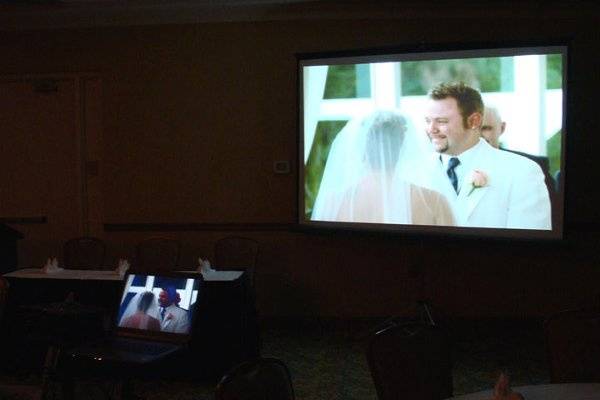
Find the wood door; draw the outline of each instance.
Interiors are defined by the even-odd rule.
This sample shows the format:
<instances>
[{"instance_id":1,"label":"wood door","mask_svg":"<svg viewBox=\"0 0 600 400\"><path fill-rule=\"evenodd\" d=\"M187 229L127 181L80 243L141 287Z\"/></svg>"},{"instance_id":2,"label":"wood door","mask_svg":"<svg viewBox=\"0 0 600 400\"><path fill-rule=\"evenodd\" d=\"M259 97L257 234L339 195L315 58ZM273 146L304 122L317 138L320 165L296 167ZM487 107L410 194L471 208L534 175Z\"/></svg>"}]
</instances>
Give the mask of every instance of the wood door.
<instances>
[{"instance_id":1,"label":"wood door","mask_svg":"<svg viewBox=\"0 0 600 400\"><path fill-rule=\"evenodd\" d=\"M84 174L86 147L85 134L86 124L84 99L86 91L79 77L60 77L53 78L0 79L0 157L2 164L0 171L0 217L26 236L19 244L19 264L23 266L40 265L50 256L61 257L62 243L67 239L89 233L88 215L89 207L87 199L87 180L83 180Z\"/></svg>"}]
</instances>

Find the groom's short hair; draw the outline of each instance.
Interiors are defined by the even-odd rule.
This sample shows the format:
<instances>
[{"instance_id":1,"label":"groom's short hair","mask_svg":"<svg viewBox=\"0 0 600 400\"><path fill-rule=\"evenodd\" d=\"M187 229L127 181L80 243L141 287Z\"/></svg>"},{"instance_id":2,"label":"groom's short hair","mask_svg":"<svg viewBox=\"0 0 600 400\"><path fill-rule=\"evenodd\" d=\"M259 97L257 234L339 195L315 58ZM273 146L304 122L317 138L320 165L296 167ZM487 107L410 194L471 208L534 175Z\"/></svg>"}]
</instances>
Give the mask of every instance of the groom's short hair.
<instances>
[{"instance_id":1,"label":"groom's short hair","mask_svg":"<svg viewBox=\"0 0 600 400\"><path fill-rule=\"evenodd\" d=\"M484 106L481 95L477 90L469 86L463 82L446 82L437 85L429 92L429 97L434 100L442 100L448 98L454 98L461 113L463 120L463 126L468 129L468 117L474 113L477 112L483 115L484 110Z\"/></svg>"}]
</instances>

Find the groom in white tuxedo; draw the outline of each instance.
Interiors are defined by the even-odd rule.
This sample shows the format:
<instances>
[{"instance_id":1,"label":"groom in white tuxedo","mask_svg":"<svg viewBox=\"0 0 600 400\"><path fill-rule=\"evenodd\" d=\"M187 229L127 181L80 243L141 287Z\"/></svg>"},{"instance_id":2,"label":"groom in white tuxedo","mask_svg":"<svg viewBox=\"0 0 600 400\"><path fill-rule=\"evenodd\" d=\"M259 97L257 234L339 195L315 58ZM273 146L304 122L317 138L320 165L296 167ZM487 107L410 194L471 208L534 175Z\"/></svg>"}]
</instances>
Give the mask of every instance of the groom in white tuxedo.
<instances>
[{"instance_id":1,"label":"groom in white tuxedo","mask_svg":"<svg viewBox=\"0 0 600 400\"><path fill-rule=\"evenodd\" d=\"M435 151L431 161L432 169L428 171L431 188L435 189L446 196L455 214L457 225L473 227L551 230L551 211L548 191L544 181L544 175L538 164L522 156L494 148L481 138L480 129L483 117L484 107L480 92L462 83L445 83L437 86L430 92L425 116L426 132Z\"/></svg>"},{"instance_id":2,"label":"groom in white tuxedo","mask_svg":"<svg viewBox=\"0 0 600 400\"><path fill-rule=\"evenodd\" d=\"M159 318L162 332L186 333L189 332L190 326L189 316L187 311L179 307L177 301L179 297L174 287L164 287L159 294Z\"/></svg>"}]
</instances>

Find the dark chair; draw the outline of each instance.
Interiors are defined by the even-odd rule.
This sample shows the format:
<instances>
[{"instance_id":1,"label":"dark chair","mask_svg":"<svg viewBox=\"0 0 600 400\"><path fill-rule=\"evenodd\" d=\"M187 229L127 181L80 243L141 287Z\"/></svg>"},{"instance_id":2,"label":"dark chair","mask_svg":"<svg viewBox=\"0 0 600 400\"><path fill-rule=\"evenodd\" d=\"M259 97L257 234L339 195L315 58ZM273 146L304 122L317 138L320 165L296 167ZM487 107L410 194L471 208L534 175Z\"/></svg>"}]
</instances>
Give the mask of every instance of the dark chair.
<instances>
[{"instance_id":1,"label":"dark chair","mask_svg":"<svg viewBox=\"0 0 600 400\"><path fill-rule=\"evenodd\" d=\"M216 242L214 247L215 259L215 264L214 268L218 270L246 270L251 287L254 287L254 277L259 248L258 242L253 239L243 237L229 236L220 239Z\"/></svg>"},{"instance_id":2,"label":"dark chair","mask_svg":"<svg viewBox=\"0 0 600 400\"><path fill-rule=\"evenodd\" d=\"M551 382L556 383L581 382L600 382L600 308L588 309L566 310L553 315L546 319L544 326Z\"/></svg>"},{"instance_id":3,"label":"dark chair","mask_svg":"<svg viewBox=\"0 0 600 400\"><path fill-rule=\"evenodd\" d=\"M138 243L136 247L136 258L132 266L133 270L144 272L165 272L174 271L178 265L180 252L180 241L169 238L150 238Z\"/></svg>"},{"instance_id":4,"label":"dark chair","mask_svg":"<svg viewBox=\"0 0 600 400\"><path fill-rule=\"evenodd\" d=\"M380 400L395 400L400 399L423 400L440 400L452 397L453 388L452 383L452 367L450 343L445 333L437 326L420 323L407 323L393 325L372 335L369 341L367 351L367 359L370 371Z\"/></svg>"},{"instance_id":5,"label":"dark chair","mask_svg":"<svg viewBox=\"0 0 600 400\"><path fill-rule=\"evenodd\" d=\"M114 267L108 267L105 262L106 246L104 242L100 239L92 237L79 237L68 240L63 247L63 264L64 268L97 270L109 268L111 269Z\"/></svg>"},{"instance_id":6,"label":"dark chair","mask_svg":"<svg viewBox=\"0 0 600 400\"><path fill-rule=\"evenodd\" d=\"M288 367L281 361L274 358L259 358L252 361L248 361L240 364L235 367L223 377L216 387L215 400L291 400L295 399L291 377Z\"/></svg>"}]
</instances>

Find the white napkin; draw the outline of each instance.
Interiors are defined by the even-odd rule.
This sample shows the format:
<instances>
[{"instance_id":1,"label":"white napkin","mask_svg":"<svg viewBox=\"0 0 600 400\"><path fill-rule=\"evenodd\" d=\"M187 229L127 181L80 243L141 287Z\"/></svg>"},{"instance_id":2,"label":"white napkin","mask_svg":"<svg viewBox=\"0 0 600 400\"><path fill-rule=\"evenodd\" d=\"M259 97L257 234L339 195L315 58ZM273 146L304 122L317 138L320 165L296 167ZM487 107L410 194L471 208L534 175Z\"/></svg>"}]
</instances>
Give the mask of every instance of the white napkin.
<instances>
[{"instance_id":1,"label":"white napkin","mask_svg":"<svg viewBox=\"0 0 600 400\"><path fill-rule=\"evenodd\" d=\"M58 266L58 261L56 257L52 258L51 256L46 262L46 263L42 269L44 273L48 274L55 273L59 272L64 270L64 269Z\"/></svg>"},{"instance_id":2,"label":"white napkin","mask_svg":"<svg viewBox=\"0 0 600 400\"><path fill-rule=\"evenodd\" d=\"M129 262L125 259L120 259L119 258L117 267L115 270L119 275L124 276L124 275L129 268L130 266Z\"/></svg>"},{"instance_id":3,"label":"white napkin","mask_svg":"<svg viewBox=\"0 0 600 400\"><path fill-rule=\"evenodd\" d=\"M197 271L202 273L203 274L214 272L215 270L211 268L211 265L209 261L208 260L204 260L200 257L199 256L198 261L199 265L197 269Z\"/></svg>"}]
</instances>

